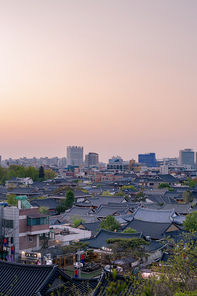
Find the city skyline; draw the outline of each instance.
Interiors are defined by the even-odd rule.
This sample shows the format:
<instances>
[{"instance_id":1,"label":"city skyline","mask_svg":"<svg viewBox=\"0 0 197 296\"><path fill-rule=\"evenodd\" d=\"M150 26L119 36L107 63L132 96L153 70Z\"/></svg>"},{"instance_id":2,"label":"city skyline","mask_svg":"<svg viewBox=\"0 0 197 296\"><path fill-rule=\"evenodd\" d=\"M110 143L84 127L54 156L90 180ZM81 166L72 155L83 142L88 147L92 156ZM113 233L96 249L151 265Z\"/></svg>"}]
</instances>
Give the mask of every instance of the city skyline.
<instances>
[{"instance_id":1,"label":"city skyline","mask_svg":"<svg viewBox=\"0 0 197 296\"><path fill-rule=\"evenodd\" d=\"M114 0L93 2L89 0L79 1L50 0L46 1L17 1L11 0L1 2L0 17L1 51L0 88L1 107L0 126L1 151L2 159L23 157L66 156L66 147L70 145L83 146L85 154L91 151L99 153L99 160L105 162L113 155L121 155L123 159L137 159L137 154L155 152L157 158L178 156L180 149L191 148L197 151L197 141L195 137L195 119L197 103L196 97L197 89L196 83L197 69L196 53L197 49L197 21L196 17L197 1L168 0L159 2L155 0L145 1L121 1Z\"/></svg>"},{"instance_id":2,"label":"city skyline","mask_svg":"<svg viewBox=\"0 0 197 296\"><path fill-rule=\"evenodd\" d=\"M120 158L124 161L128 162L131 160L135 160L136 162L143 163L143 161L139 161L139 157L144 157L149 159L151 156L151 160L152 162L153 158L156 160L163 160L173 158L177 158L181 163L180 157L180 153L183 152L187 151L191 151L194 157L194 161L196 161L195 155L197 155L197 152L193 151L195 150L190 148L186 148L178 151L179 155L175 155L170 157L168 155L168 157L164 155L162 157L158 158L155 152L145 152L141 154L139 152L136 156L136 158L130 158L126 159L124 158L120 155L110 154L112 155L108 156L107 160L105 161L100 160L99 162L102 163L106 163L110 162L111 158L113 159ZM17 158L9 157L5 158L0 155L0 160L5 160L14 159L12 160L21 159L34 159L32 158L41 159L57 159L55 158L61 159L65 158L66 159L68 163L67 165L71 165L70 162L69 158L72 158L71 155L68 158L68 149L73 148L82 149L82 153L83 157L79 155L79 158L83 159L84 164L86 160L86 157L90 154L96 155L100 158L99 153L91 151L87 152L84 153L84 148L86 147L81 146L77 146L71 145L73 146L67 146L66 150L67 150L66 155L64 156L59 156L55 155L51 156L50 157L46 155L44 156L36 156L28 157L25 155L22 156ZM75 164L73 163L73 165L77 165Z\"/></svg>"}]
</instances>

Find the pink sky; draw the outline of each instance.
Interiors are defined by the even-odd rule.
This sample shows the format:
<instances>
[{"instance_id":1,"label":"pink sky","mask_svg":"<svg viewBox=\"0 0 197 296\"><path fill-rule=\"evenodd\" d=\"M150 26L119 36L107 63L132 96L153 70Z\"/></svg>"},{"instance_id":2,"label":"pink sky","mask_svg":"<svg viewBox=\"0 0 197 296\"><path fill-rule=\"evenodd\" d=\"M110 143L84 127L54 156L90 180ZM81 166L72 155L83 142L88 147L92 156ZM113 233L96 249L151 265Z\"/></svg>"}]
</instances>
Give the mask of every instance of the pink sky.
<instances>
[{"instance_id":1,"label":"pink sky","mask_svg":"<svg viewBox=\"0 0 197 296\"><path fill-rule=\"evenodd\" d=\"M84 146L85 154L91 151L99 153L101 161L105 161L113 155L120 155L126 160L137 157L138 153L155 152L158 158L170 156L178 156L179 149L192 148L197 152L196 121L197 99L197 61L196 57L197 47L197 0L167 0L163 1L109 0L92 1L80 0L7 0L0 3L0 99L1 105L0 124L1 154L3 159L10 157L15 158L21 157L66 156L66 146L75 145Z\"/></svg>"}]
</instances>

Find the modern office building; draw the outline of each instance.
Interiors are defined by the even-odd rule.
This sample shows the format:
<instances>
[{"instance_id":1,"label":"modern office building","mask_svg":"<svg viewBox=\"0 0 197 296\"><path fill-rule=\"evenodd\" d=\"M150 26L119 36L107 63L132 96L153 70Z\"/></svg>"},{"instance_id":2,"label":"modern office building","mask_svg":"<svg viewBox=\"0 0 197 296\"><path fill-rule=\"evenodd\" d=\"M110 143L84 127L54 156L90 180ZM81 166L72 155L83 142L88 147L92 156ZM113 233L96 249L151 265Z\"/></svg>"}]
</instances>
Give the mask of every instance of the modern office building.
<instances>
[{"instance_id":1,"label":"modern office building","mask_svg":"<svg viewBox=\"0 0 197 296\"><path fill-rule=\"evenodd\" d=\"M83 165L83 147L79 146L68 146L67 149L67 165L74 166L79 166Z\"/></svg>"},{"instance_id":2,"label":"modern office building","mask_svg":"<svg viewBox=\"0 0 197 296\"><path fill-rule=\"evenodd\" d=\"M155 153L149 153L145 154L139 154L138 157L138 161L139 163L143 163L147 165L147 167L155 167L156 165L156 158Z\"/></svg>"},{"instance_id":3,"label":"modern office building","mask_svg":"<svg viewBox=\"0 0 197 296\"><path fill-rule=\"evenodd\" d=\"M128 171L129 169L129 161L123 161L123 159L119 156L113 156L109 161L107 165L107 169L111 170L114 169L112 170Z\"/></svg>"},{"instance_id":4,"label":"modern office building","mask_svg":"<svg viewBox=\"0 0 197 296\"><path fill-rule=\"evenodd\" d=\"M180 150L179 153L179 164L182 165L192 165L190 166L194 167L194 151L191 149L183 149L185 150Z\"/></svg>"},{"instance_id":5,"label":"modern office building","mask_svg":"<svg viewBox=\"0 0 197 296\"><path fill-rule=\"evenodd\" d=\"M98 165L99 159L99 155L96 153L91 152L86 155L85 156L85 166L87 167L94 166Z\"/></svg>"}]
</instances>

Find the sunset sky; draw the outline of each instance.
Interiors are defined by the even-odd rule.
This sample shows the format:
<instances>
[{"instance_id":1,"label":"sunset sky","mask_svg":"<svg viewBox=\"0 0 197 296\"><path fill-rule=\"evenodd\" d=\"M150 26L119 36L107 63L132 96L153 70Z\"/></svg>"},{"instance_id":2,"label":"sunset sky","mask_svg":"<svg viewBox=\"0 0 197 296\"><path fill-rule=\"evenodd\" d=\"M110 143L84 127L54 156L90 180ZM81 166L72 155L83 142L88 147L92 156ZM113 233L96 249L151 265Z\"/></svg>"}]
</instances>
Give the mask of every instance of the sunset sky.
<instances>
[{"instance_id":1,"label":"sunset sky","mask_svg":"<svg viewBox=\"0 0 197 296\"><path fill-rule=\"evenodd\" d=\"M157 158L178 156L179 149L190 148L197 152L197 138L196 134L197 118L197 0L168 0L162 1L154 0L42 0L0 0L0 100L1 104L0 125L0 155L4 158L66 156L66 147L72 145L84 146L84 152L99 152L100 160L106 162L112 155L121 155L124 160L137 159L138 153L156 152Z\"/></svg>"}]
</instances>

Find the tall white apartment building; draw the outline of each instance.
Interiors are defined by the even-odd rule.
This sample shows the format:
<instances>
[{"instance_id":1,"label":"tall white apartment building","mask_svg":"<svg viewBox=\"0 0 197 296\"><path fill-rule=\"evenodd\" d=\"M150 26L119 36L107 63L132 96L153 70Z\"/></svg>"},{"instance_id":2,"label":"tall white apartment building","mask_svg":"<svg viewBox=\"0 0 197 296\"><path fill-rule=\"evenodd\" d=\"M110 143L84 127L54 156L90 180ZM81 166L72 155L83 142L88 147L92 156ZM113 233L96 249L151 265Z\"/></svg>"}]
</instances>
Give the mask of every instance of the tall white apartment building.
<instances>
[{"instance_id":1,"label":"tall white apartment building","mask_svg":"<svg viewBox=\"0 0 197 296\"><path fill-rule=\"evenodd\" d=\"M83 147L79 146L67 146L67 165L78 166L84 165L83 164Z\"/></svg>"}]
</instances>

